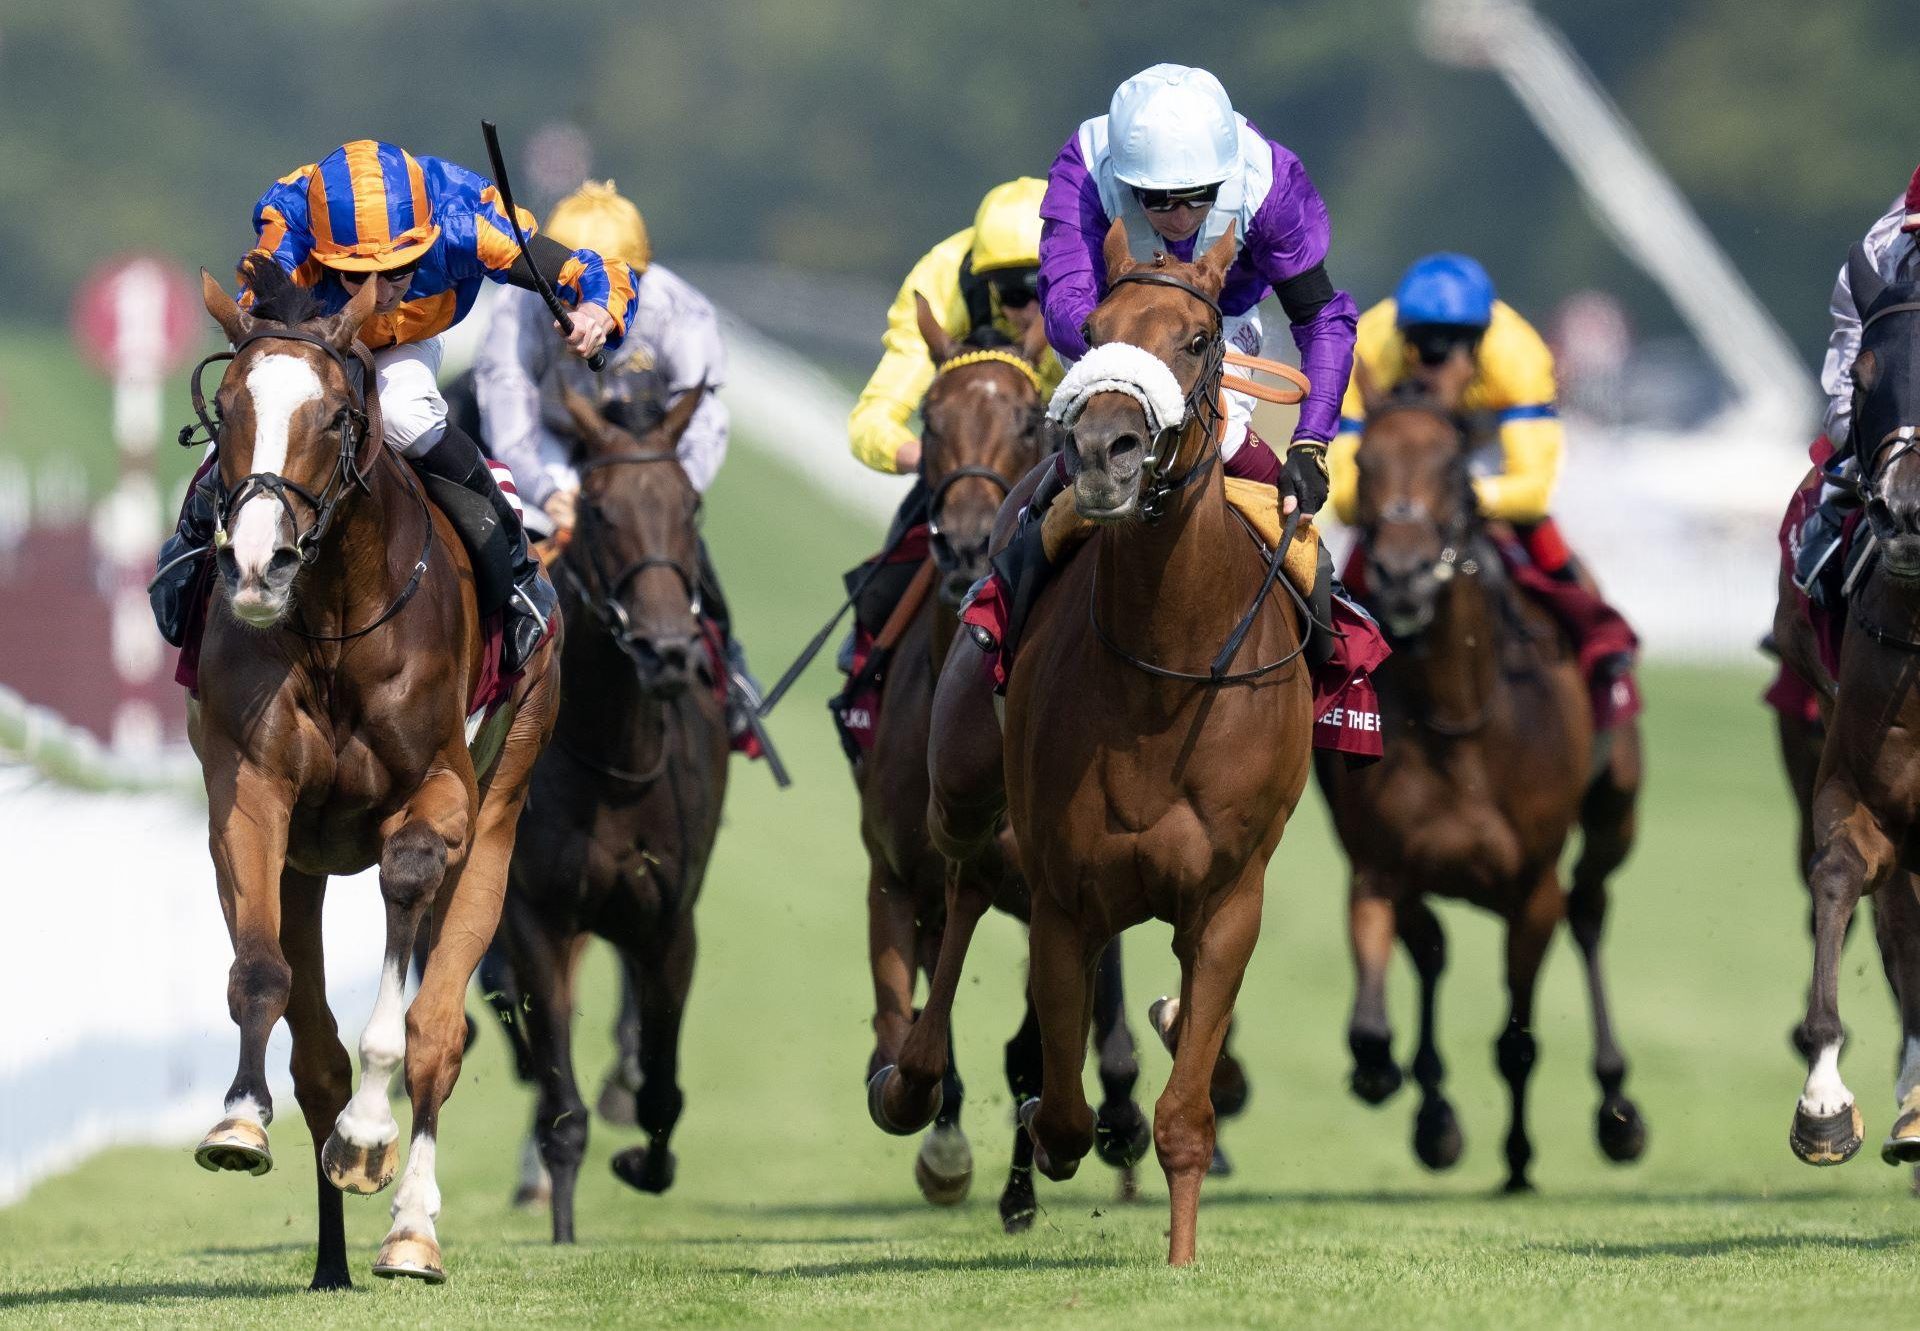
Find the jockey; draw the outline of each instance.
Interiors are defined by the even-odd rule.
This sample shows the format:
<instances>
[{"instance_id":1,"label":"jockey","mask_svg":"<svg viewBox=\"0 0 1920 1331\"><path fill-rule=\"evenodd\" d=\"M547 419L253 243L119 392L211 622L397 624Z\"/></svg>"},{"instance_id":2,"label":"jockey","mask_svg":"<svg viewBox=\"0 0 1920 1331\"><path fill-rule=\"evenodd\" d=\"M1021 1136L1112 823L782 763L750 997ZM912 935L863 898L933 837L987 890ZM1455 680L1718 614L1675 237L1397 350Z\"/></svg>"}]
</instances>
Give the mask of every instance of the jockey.
<instances>
[{"instance_id":1,"label":"jockey","mask_svg":"<svg viewBox=\"0 0 1920 1331\"><path fill-rule=\"evenodd\" d=\"M1161 63L1125 81L1114 93L1108 114L1085 121L1066 142L1053 163L1043 204L1039 288L1051 343L1061 356L1079 358L1089 348L1081 328L1106 291L1103 243L1113 221L1123 219L1135 258L1146 261L1159 249L1189 263L1234 224L1237 253L1219 296L1228 344L1247 354L1261 354L1264 333L1256 305L1271 290L1285 310L1311 386L1283 463L1249 428L1253 400L1229 391L1227 427L1220 451L1228 474L1277 484L1312 514L1327 496L1326 449L1335 432L1353 353L1356 307L1349 294L1335 289L1324 266L1331 232L1326 207L1298 158L1236 113L1219 81L1205 70Z\"/></svg>"},{"instance_id":2,"label":"jockey","mask_svg":"<svg viewBox=\"0 0 1920 1331\"><path fill-rule=\"evenodd\" d=\"M1556 388L1552 355L1543 339L1521 315L1496 297L1494 285L1482 265L1465 255L1440 253L1417 260L1402 277L1393 297L1374 306L1359 320L1357 357L1372 390L1382 392L1407 379L1421 384L1451 372L1470 373L1459 407L1468 416L1490 415L1497 424L1502 461L1500 471L1474 477L1473 484L1482 516L1511 525L1536 567L1571 588L1582 586L1579 566L1548 512L1565 445L1555 404ZM1358 468L1355 462L1366 414L1359 375L1346 391L1340 432L1330 453L1332 497L1338 517L1350 523L1356 516ZM1631 651L1606 651L1590 665L1595 682L1611 681L1631 665ZM1561 617L1580 648L1591 620Z\"/></svg>"},{"instance_id":3,"label":"jockey","mask_svg":"<svg viewBox=\"0 0 1920 1331\"><path fill-rule=\"evenodd\" d=\"M873 469L890 474L918 474L922 445L909 424L937 373L918 326L915 296L924 296L944 329L958 340L990 327L1016 344L1041 314L1036 294L1041 226L1040 202L1046 183L1028 176L993 187L981 200L972 225L939 242L912 267L889 308L881 360L862 391L849 418L849 439L854 456ZM917 479L895 518L888 548L903 531L925 519L926 489ZM1064 372L1050 353L1039 368L1042 396L1050 395Z\"/></svg>"},{"instance_id":4,"label":"jockey","mask_svg":"<svg viewBox=\"0 0 1920 1331\"><path fill-rule=\"evenodd\" d=\"M369 279L377 283L376 311L359 333L372 355L387 441L427 475L451 481L486 499L496 520L485 531L461 532L477 564L489 559L512 568L502 669L519 671L546 634L557 598L529 551L517 515L493 478L475 441L451 421L435 380L442 353L438 336L469 312L483 278L533 290L535 268L573 308L569 348L582 358L621 341L634 300L635 279L624 263L531 234L523 255L492 184L443 158L414 156L391 144L359 139L280 179L261 197L253 212L258 254L278 264L301 286L314 287L324 309L337 312ZM195 562L188 560L151 591L162 634L178 643ZM209 495L196 486L161 559L210 542L214 516ZM532 234L535 220L522 213L522 227Z\"/></svg>"},{"instance_id":5,"label":"jockey","mask_svg":"<svg viewBox=\"0 0 1920 1331\"><path fill-rule=\"evenodd\" d=\"M1861 315L1854 303L1848 264L1843 261L1830 300L1831 331L1820 382L1829 399L1824 421L1824 438L1832 447L1824 468L1849 481L1857 474L1859 462L1850 433L1854 394L1853 367L1861 342ZM1830 609L1838 606L1840 562L1832 557L1840 545L1844 521L1858 503L1850 485L1829 482L1822 487L1819 504L1808 517L1795 546L1794 582L1817 604ZM1920 172L1917 168L1905 191L1869 229L1862 242L1867 258L1880 278L1892 284L1920 281Z\"/></svg>"},{"instance_id":6,"label":"jockey","mask_svg":"<svg viewBox=\"0 0 1920 1331\"><path fill-rule=\"evenodd\" d=\"M495 305L475 360L474 384L483 438L496 458L511 469L519 495L545 512L558 535L573 530L579 486L576 431L561 401L566 387L585 396L635 434L643 434L664 415L671 401L688 391L705 393L675 448L678 459L696 493L706 493L727 454L729 421L727 409L715 393L725 380L726 361L715 309L708 299L677 274L654 262L644 219L635 205L608 183L590 181L555 205L545 224L545 237L571 250L596 253L625 265L638 285L621 354L599 375L571 355L535 291L508 291ZM703 539L698 546L702 611L719 626L727 643L730 671L730 718L744 731L746 710L758 704L758 688L730 631L730 614Z\"/></svg>"}]
</instances>

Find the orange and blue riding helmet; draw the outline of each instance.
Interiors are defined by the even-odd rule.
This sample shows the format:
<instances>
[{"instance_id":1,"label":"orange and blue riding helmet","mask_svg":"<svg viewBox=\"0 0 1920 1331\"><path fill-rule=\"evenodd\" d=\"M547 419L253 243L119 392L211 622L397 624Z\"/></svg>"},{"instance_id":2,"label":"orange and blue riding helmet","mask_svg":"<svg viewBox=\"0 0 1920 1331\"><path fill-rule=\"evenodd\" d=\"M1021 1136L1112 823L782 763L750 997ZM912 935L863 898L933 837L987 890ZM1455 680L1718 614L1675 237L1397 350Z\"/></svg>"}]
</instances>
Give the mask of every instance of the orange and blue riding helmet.
<instances>
[{"instance_id":1,"label":"orange and blue riding helmet","mask_svg":"<svg viewBox=\"0 0 1920 1331\"><path fill-rule=\"evenodd\" d=\"M309 221L315 243L310 256L328 268L349 271L383 271L404 267L425 254L439 236L423 171L414 156L390 143L364 139L344 144L319 163L308 180Z\"/></svg>"}]
</instances>

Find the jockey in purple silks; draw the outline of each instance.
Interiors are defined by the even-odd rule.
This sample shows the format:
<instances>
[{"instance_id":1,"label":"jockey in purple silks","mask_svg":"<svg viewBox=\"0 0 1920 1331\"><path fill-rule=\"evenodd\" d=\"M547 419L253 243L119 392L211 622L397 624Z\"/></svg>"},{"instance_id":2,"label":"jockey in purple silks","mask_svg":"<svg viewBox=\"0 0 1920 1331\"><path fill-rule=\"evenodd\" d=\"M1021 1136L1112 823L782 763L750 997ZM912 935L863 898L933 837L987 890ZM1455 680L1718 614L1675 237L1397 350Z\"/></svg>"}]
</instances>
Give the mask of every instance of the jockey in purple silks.
<instances>
[{"instance_id":1,"label":"jockey in purple silks","mask_svg":"<svg viewBox=\"0 0 1920 1331\"><path fill-rule=\"evenodd\" d=\"M1249 428L1253 400L1228 392L1228 423L1220 451L1228 474L1278 485L1312 514L1328 497L1326 448L1336 433L1355 346L1357 307L1348 293L1335 289L1325 269L1331 231L1325 205L1298 158L1234 112L1220 81L1205 70L1161 63L1125 81L1115 92L1108 114L1085 121L1066 142L1052 165L1042 209L1039 286L1051 346L1066 361L1089 350L1082 326L1107 290L1102 246L1113 221L1123 220L1135 259L1147 262L1158 249L1189 263L1234 225L1237 253L1219 297L1227 343L1246 354L1261 355L1264 334L1256 305L1271 289L1287 315L1311 387L1283 463Z\"/></svg>"}]
</instances>

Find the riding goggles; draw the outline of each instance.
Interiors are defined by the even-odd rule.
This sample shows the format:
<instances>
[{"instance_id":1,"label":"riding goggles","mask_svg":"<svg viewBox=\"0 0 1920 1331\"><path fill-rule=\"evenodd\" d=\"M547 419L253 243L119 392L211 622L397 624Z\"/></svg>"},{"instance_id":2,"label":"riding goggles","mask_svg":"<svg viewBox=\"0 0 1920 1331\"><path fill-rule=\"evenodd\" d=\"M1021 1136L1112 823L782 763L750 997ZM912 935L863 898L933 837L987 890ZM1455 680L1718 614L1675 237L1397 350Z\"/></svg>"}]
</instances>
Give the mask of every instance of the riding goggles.
<instances>
[{"instance_id":1,"label":"riding goggles","mask_svg":"<svg viewBox=\"0 0 1920 1331\"><path fill-rule=\"evenodd\" d=\"M1024 269L993 275L988 281L1002 309L1021 309L1037 300L1038 273L1036 269Z\"/></svg>"},{"instance_id":2,"label":"riding goggles","mask_svg":"<svg viewBox=\"0 0 1920 1331\"><path fill-rule=\"evenodd\" d=\"M1434 324L1411 325L1402 331L1408 346L1413 349L1421 364L1428 367L1438 366L1446 362L1456 349L1465 348L1471 356L1486 330L1468 325Z\"/></svg>"},{"instance_id":3,"label":"riding goggles","mask_svg":"<svg viewBox=\"0 0 1920 1331\"><path fill-rule=\"evenodd\" d=\"M1220 188L1219 182L1203 186L1181 190L1166 190L1135 187L1134 191L1136 198L1144 210L1150 212L1167 212L1183 206L1211 206L1217 199Z\"/></svg>"}]
</instances>

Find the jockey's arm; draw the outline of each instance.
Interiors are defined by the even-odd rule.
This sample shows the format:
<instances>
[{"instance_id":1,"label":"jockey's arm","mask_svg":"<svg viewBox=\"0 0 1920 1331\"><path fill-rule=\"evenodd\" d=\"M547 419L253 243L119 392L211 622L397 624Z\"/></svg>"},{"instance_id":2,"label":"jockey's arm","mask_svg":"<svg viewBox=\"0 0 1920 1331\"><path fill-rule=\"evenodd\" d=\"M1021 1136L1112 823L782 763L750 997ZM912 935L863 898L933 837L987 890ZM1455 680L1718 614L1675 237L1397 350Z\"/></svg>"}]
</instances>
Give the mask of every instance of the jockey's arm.
<instances>
[{"instance_id":1,"label":"jockey's arm","mask_svg":"<svg viewBox=\"0 0 1920 1331\"><path fill-rule=\"evenodd\" d=\"M1330 502L1341 522L1352 524L1357 518L1357 453L1366 421L1366 410L1361 381L1363 371L1374 392L1384 391L1399 378L1398 358L1402 355L1400 338L1395 326L1395 307L1391 301L1383 301L1370 308L1357 321L1353 367L1343 391L1338 430L1328 450Z\"/></svg>"},{"instance_id":2,"label":"jockey's arm","mask_svg":"<svg viewBox=\"0 0 1920 1331\"><path fill-rule=\"evenodd\" d=\"M1538 523L1548 515L1564 452L1564 433L1555 407L1556 385L1551 351L1531 325L1504 303L1496 302L1493 319L1478 352L1478 377L1485 404L1497 413L1503 462L1500 474L1477 477L1473 483L1484 516L1522 524Z\"/></svg>"},{"instance_id":3,"label":"jockey's arm","mask_svg":"<svg viewBox=\"0 0 1920 1331\"><path fill-rule=\"evenodd\" d=\"M1842 261L1830 298L1831 332L1821 374L1821 385L1829 400L1822 425L1827 436L1837 449L1847 445L1851 424L1854 362L1860 349L1861 319L1853 299L1848 261ZM1895 199L1890 209L1871 226L1862 242L1873 268L1886 281L1898 280L1900 261L1912 246L1901 229L1905 214L1904 197Z\"/></svg>"},{"instance_id":4,"label":"jockey's arm","mask_svg":"<svg viewBox=\"0 0 1920 1331\"><path fill-rule=\"evenodd\" d=\"M544 509L557 490L570 490L577 485L567 445L548 429L543 421L539 383L550 367L551 354L556 348L545 306L532 293L506 292L495 304L474 361L474 384L480 412L482 434L496 458L511 469L518 492L529 504Z\"/></svg>"},{"instance_id":5,"label":"jockey's arm","mask_svg":"<svg viewBox=\"0 0 1920 1331\"><path fill-rule=\"evenodd\" d=\"M657 367L673 398L705 385L706 393L677 444L677 455L696 492L705 493L726 458L730 422L728 410L717 394L726 380L726 358L715 309L707 299L676 275L656 265L643 280L643 293L650 287L659 289L663 298L658 311ZM653 310L643 294L641 328L650 328Z\"/></svg>"},{"instance_id":6,"label":"jockey's arm","mask_svg":"<svg viewBox=\"0 0 1920 1331\"><path fill-rule=\"evenodd\" d=\"M505 250L487 240L494 227L478 228L480 259L489 277L523 290L537 291L536 271L572 311L598 307L607 317L604 344L609 350L619 347L628 329L636 295L636 281L631 269L623 262L608 259L589 249L571 250L543 234L528 234L526 251L520 251L509 236ZM580 351L583 341L592 343L583 354L602 344L582 335L571 342Z\"/></svg>"},{"instance_id":7,"label":"jockey's arm","mask_svg":"<svg viewBox=\"0 0 1920 1331\"><path fill-rule=\"evenodd\" d=\"M1098 304L1105 275L1103 245L1112 221L1104 213L1097 186L1084 163L1077 132L1069 136L1049 170L1047 189L1041 205L1042 229L1039 250L1038 290L1050 345L1060 358L1070 362L1084 356L1089 348L1081 327Z\"/></svg>"},{"instance_id":8,"label":"jockey's arm","mask_svg":"<svg viewBox=\"0 0 1920 1331\"><path fill-rule=\"evenodd\" d=\"M925 296L944 329L957 338L967 332L968 316L959 283L960 265L972 246L971 227L941 242L914 264L889 308L881 360L860 394L848 422L850 447L858 460L875 470L895 475L914 468L902 466L902 452L910 447L917 453L919 439L908 425L936 375L930 351L918 328L916 293Z\"/></svg>"},{"instance_id":9,"label":"jockey's arm","mask_svg":"<svg viewBox=\"0 0 1920 1331\"><path fill-rule=\"evenodd\" d=\"M261 255L270 259L291 275L298 285L311 286L321 275L320 265L309 258L314 245L308 214L307 183L314 167L302 168L275 182L256 203L252 218L257 237L255 247L242 257L241 266L250 255ZM238 299L243 309L251 306L252 295L243 278Z\"/></svg>"}]
</instances>

